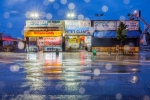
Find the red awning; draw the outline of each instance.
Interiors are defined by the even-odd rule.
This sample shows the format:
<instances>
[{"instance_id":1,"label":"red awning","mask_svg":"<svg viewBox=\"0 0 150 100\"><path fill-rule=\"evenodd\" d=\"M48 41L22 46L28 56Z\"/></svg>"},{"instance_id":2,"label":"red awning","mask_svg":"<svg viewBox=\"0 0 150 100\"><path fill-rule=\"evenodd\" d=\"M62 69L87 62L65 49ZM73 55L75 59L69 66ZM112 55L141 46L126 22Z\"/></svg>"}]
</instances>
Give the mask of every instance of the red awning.
<instances>
[{"instance_id":1,"label":"red awning","mask_svg":"<svg viewBox=\"0 0 150 100\"><path fill-rule=\"evenodd\" d=\"M15 41L14 38L8 37L3 37L2 40L5 41Z\"/></svg>"}]
</instances>

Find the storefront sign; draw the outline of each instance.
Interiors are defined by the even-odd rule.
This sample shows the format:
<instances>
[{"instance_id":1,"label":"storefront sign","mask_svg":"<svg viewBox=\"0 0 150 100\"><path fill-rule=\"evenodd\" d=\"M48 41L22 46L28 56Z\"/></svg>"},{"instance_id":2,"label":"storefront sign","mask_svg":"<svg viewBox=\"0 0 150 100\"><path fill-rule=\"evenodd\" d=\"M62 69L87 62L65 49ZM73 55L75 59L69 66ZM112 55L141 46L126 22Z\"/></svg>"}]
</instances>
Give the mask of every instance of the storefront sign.
<instances>
[{"instance_id":1,"label":"storefront sign","mask_svg":"<svg viewBox=\"0 0 150 100\"><path fill-rule=\"evenodd\" d=\"M120 22L122 22L126 25L127 25L128 30L139 30L139 21L117 21L117 28L119 26Z\"/></svg>"},{"instance_id":2,"label":"storefront sign","mask_svg":"<svg viewBox=\"0 0 150 100\"><path fill-rule=\"evenodd\" d=\"M65 30L69 30L76 29L80 30L84 29L85 30L89 30L91 27L91 21L87 21L77 20L65 20Z\"/></svg>"},{"instance_id":3,"label":"storefront sign","mask_svg":"<svg viewBox=\"0 0 150 100\"><path fill-rule=\"evenodd\" d=\"M25 31L24 36L27 37L41 37L54 36L62 36L62 33L64 32L60 31Z\"/></svg>"},{"instance_id":4,"label":"storefront sign","mask_svg":"<svg viewBox=\"0 0 150 100\"><path fill-rule=\"evenodd\" d=\"M116 30L116 21L94 21L94 30Z\"/></svg>"},{"instance_id":5,"label":"storefront sign","mask_svg":"<svg viewBox=\"0 0 150 100\"><path fill-rule=\"evenodd\" d=\"M26 21L26 27L63 27L63 22L61 21L57 21L43 20L30 20Z\"/></svg>"},{"instance_id":6,"label":"storefront sign","mask_svg":"<svg viewBox=\"0 0 150 100\"><path fill-rule=\"evenodd\" d=\"M78 30L74 29L76 30L65 30L65 35L92 35L93 33L89 30Z\"/></svg>"}]
</instances>

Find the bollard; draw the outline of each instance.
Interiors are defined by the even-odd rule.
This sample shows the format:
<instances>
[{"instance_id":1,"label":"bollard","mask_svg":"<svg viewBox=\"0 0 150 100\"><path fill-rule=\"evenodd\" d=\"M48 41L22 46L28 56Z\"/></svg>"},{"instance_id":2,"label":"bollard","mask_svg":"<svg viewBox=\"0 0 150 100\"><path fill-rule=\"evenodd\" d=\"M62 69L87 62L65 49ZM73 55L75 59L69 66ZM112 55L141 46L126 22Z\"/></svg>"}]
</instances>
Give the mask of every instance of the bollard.
<instances>
[{"instance_id":1,"label":"bollard","mask_svg":"<svg viewBox=\"0 0 150 100\"><path fill-rule=\"evenodd\" d=\"M59 54L59 50L57 48L56 50L55 53L56 51L56 56L60 55Z\"/></svg>"}]
</instances>

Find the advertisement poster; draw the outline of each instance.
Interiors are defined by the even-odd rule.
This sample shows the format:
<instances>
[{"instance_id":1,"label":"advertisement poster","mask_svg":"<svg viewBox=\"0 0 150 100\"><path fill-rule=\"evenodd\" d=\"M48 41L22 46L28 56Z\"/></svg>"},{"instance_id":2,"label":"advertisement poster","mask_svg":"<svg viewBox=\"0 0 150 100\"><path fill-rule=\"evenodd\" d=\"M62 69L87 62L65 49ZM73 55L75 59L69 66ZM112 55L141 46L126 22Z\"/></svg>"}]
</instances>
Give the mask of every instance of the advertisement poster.
<instances>
[{"instance_id":1,"label":"advertisement poster","mask_svg":"<svg viewBox=\"0 0 150 100\"><path fill-rule=\"evenodd\" d=\"M122 22L126 25L127 25L128 30L139 30L139 21L117 21L117 29L120 23L121 22Z\"/></svg>"},{"instance_id":2,"label":"advertisement poster","mask_svg":"<svg viewBox=\"0 0 150 100\"><path fill-rule=\"evenodd\" d=\"M94 30L116 30L116 21L94 21Z\"/></svg>"},{"instance_id":3,"label":"advertisement poster","mask_svg":"<svg viewBox=\"0 0 150 100\"><path fill-rule=\"evenodd\" d=\"M44 40L44 46L61 46L62 40L62 38L60 37L45 37Z\"/></svg>"}]
</instances>

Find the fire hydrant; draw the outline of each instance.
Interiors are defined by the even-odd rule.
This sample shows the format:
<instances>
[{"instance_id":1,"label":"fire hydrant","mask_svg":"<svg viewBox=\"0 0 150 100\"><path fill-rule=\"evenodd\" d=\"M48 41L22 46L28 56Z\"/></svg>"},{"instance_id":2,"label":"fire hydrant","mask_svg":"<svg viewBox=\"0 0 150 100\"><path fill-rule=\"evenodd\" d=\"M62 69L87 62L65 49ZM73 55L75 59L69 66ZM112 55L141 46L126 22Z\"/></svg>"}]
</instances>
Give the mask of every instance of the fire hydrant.
<instances>
[{"instance_id":1,"label":"fire hydrant","mask_svg":"<svg viewBox=\"0 0 150 100\"><path fill-rule=\"evenodd\" d=\"M94 56L95 54L96 56L97 51L95 50L92 51Z\"/></svg>"}]
</instances>

